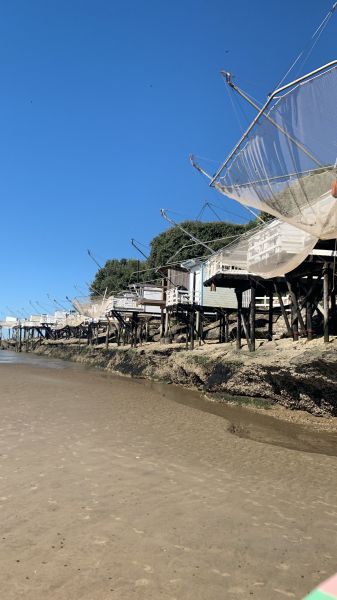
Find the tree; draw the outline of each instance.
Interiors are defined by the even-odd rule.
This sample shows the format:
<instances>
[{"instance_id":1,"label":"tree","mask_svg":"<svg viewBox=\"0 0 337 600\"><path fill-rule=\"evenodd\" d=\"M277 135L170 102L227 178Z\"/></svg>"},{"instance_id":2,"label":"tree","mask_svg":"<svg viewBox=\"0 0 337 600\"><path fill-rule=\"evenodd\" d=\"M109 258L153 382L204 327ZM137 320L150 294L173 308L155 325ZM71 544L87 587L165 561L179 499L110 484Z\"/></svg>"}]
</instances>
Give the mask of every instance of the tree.
<instances>
[{"instance_id":1,"label":"tree","mask_svg":"<svg viewBox=\"0 0 337 600\"><path fill-rule=\"evenodd\" d=\"M121 258L123 259L109 259L102 268L98 270L90 289L93 296L103 295L107 289L107 294L127 289L128 285L137 281L137 272L146 268L146 262L133 259ZM139 278L144 280L145 278L143 273L139 273Z\"/></svg>"},{"instance_id":2,"label":"tree","mask_svg":"<svg viewBox=\"0 0 337 600\"><path fill-rule=\"evenodd\" d=\"M137 271L148 270L144 273L139 273L139 281L148 281L160 277L156 269L169 263L178 263L191 258L204 257L210 254L204 246L196 243L176 225L154 237L151 243L151 251L148 261L138 261L134 259L112 259L107 261L103 268L99 269L91 286L92 296L103 295L106 289L108 294L127 289L129 284L137 282ZM186 221L181 224L183 228L202 241L207 243L214 250L218 250L225 246L244 233L261 223L258 219L243 225L218 221L214 222ZM265 218L269 216L264 213Z\"/></svg>"},{"instance_id":3,"label":"tree","mask_svg":"<svg viewBox=\"0 0 337 600\"><path fill-rule=\"evenodd\" d=\"M194 243L192 239L177 226L169 229L153 238L151 242L151 252L148 262L150 267L157 267L162 266L172 261L175 262L210 254L204 246ZM246 226L242 225L223 222L212 222L186 221L180 224L186 230L197 238L204 242L209 242L209 246L214 250L218 250L232 241L246 230Z\"/></svg>"}]
</instances>

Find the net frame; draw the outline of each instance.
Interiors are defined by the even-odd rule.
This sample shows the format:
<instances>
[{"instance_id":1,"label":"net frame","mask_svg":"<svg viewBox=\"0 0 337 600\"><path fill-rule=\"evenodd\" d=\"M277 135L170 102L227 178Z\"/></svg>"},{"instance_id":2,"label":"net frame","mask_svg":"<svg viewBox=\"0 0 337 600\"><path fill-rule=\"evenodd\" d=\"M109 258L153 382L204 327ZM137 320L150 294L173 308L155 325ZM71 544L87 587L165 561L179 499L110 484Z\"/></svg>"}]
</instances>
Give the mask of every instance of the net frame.
<instances>
[{"instance_id":1,"label":"net frame","mask_svg":"<svg viewBox=\"0 0 337 600\"><path fill-rule=\"evenodd\" d=\"M331 143L328 151L324 147L319 149L321 154L330 160L319 159L306 144L306 136L310 138L310 118L307 124L303 115L291 115L293 121L287 122L287 114L285 108L289 111L298 109L296 101L300 104L301 100L312 93L310 84L322 86L326 103L332 102L326 82L337 87L337 60L335 60L274 91L269 97L235 147L210 181L210 186L246 206L250 206L267 212L274 216L323 239L330 239L337 236L336 200L330 192L331 184L336 175L337 144ZM295 136L293 131L299 123L299 132L302 118L304 125L304 141ZM337 110L333 109L333 130L337 129ZM325 117L323 109L310 104L310 111L321 109L321 118ZM292 161L296 166L305 167L289 169ZM330 136L329 128L325 133ZM276 170L281 167L280 172Z\"/></svg>"}]
</instances>

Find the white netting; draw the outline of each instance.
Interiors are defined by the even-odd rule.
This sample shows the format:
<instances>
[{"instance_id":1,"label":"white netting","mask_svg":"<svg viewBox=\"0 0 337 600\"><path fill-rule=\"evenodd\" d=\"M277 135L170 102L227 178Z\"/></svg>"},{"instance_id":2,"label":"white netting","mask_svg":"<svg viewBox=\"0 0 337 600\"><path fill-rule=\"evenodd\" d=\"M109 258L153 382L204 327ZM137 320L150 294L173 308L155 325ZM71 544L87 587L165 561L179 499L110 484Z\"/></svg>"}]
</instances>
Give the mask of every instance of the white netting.
<instances>
[{"instance_id":1,"label":"white netting","mask_svg":"<svg viewBox=\"0 0 337 600\"><path fill-rule=\"evenodd\" d=\"M111 301L109 297L105 297L94 301L89 297L82 297L78 298L74 298L72 301L73 306L78 310L79 314L93 319L94 320L98 320L105 317L108 307Z\"/></svg>"},{"instance_id":2,"label":"white netting","mask_svg":"<svg viewBox=\"0 0 337 600\"><path fill-rule=\"evenodd\" d=\"M294 269L302 263L317 243L317 238L304 231L300 230L288 223L275 219L264 225L258 227L244 235L221 250L211 257L206 263L210 273L215 272L212 268L212 263L219 265L219 272L226 272L220 265L230 265L260 276L266 278L282 276Z\"/></svg>"},{"instance_id":3,"label":"white netting","mask_svg":"<svg viewBox=\"0 0 337 600\"><path fill-rule=\"evenodd\" d=\"M60 330L67 326L72 327L77 327L84 323L86 320L86 316L82 314L67 314L67 315L57 321L53 327L54 330Z\"/></svg>"},{"instance_id":4,"label":"white netting","mask_svg":"<svg viewBox=\"0 0 337 600\"><path fill-rule=\"evenodd\" d=\"M219 191L243 204L269 213L321 239L329 239L337 237L337 201L331 193L332 184L337 178L336 170L337 148L337 65L328 70L298 85L276 100L269 111L261 115L244 142L215 181L214 185Z\"/></svg>"}]
</instances>

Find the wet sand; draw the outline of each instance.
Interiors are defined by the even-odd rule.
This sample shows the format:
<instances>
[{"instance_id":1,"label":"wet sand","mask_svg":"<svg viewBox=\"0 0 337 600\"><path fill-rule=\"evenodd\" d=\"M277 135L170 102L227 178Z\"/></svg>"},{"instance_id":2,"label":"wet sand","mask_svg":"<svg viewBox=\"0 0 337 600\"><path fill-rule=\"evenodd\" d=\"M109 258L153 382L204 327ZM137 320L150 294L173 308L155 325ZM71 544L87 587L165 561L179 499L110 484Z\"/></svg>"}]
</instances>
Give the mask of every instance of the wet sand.
<instances>
[{"instance_id":1,"label":"wet sand","mask_svg":"<svg viewBox=\"0 0 337 600\"><path fill-rule=\"evenodd\" d=\"M1 563L0 580L1 598L12 599L102 600L109 599L217 600L256 598L260 600L299 598L337 569L337 458L332 456L334 439L325 440L327 454L319 453L317 437L310 453L278 446L271 432L268 444L231 434L229 418L206 411L198 405L198 395L78 368L48 368L36 359L35 364L0 364L0 557ZM283 423L289 439L298 431Z\"/></svg>"}]
</instances>

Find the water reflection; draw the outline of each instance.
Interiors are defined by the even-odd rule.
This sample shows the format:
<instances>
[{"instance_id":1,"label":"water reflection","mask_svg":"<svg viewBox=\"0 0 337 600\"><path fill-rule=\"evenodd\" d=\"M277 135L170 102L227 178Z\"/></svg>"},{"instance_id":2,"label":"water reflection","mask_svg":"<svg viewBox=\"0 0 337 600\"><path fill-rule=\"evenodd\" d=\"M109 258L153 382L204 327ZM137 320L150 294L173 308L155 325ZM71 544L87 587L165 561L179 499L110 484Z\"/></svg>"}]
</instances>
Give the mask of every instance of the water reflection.
<instances>
[{"instance_id":1,"label":"water reflection","mask_svg":"<svg viewBox=\"0 0 337 600\"><path fill-rule=\"evenodd\" d=\"M34 354L21 352L19 353L7 350L0 350L0 364L20 364L39 367L57 369L67 369L79 371L89 369L86 366L68 361L43 356L39 356Z\"/></svg>"}]
</instances>

